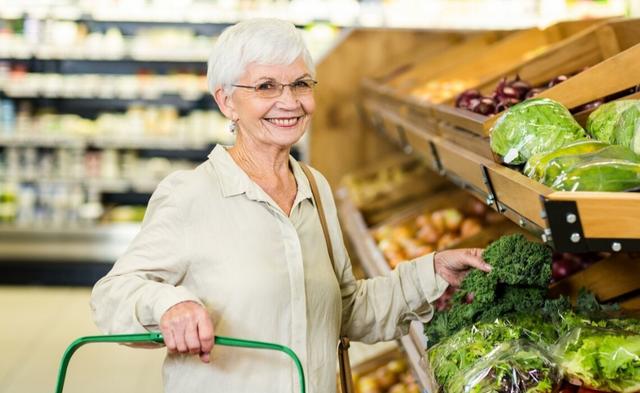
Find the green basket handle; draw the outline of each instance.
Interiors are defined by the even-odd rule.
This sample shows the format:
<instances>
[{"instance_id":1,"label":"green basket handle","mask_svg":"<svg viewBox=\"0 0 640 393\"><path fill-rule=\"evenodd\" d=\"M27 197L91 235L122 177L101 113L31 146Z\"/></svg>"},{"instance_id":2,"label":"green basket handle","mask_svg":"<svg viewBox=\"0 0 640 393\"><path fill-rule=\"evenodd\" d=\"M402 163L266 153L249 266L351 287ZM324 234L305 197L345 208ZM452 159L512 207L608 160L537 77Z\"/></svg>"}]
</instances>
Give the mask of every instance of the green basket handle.
<instances>
[{"instance_id":1,"label":"green basket handle","mask_svg":"<svg viewBox=\"0 0 640 393\"><path fill-rule=\"evenodd\" d=\"M88 336L79 338L69 345L62 357L55 393L62 393L64 385L68 365L72 356L82 345L93 343L165 343L162 334L158 332L134 334L110 335ZM272 343L247 340L235 338L219 336L215 336L214 344L224 346L271 350L283 352L289 356L295 363L298 373L301 393L306 393L304 372L300 360L293 350L286 346Z\"/></svg>"}]
</instances>

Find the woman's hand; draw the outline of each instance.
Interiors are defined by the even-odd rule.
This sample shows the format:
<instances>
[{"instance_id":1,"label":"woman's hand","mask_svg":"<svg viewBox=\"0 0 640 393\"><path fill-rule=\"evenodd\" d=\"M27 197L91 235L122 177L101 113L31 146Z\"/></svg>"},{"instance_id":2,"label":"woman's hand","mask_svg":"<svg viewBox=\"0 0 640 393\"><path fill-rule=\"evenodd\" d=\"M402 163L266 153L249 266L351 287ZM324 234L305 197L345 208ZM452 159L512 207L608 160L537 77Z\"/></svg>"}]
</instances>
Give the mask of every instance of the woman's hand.
<instances>
[{"instance_id":1,"label":"woman's hand","mask_svg":"<svg viewBox=\"0 0 640 393\"><path fill-rule=\"evenodd\" d=\"M468 249L455 249L436 252L434 259L435 272L443 278L450 284L454 286L459 286L463 279L472 267L487 272L491 271L491 266L482 260L481 256L484 249L474 248Z\"/></svg>"},{"instance_id":2,"label":"woman's hand","mask_svg":"<svg viewBox=\"0 0 640 393\"><path fill-rule=\"evenodd\" d=\"M175 305L168 309L163 315L160 322L160 328L164 338L165 345L170 353L186 353L197 354L203 362L209 363L210 357L210 353L213 347L214 339L214 334L213 325L205 308L201 305L192 301L186 301Z\"/></svg>"}]
</instances>

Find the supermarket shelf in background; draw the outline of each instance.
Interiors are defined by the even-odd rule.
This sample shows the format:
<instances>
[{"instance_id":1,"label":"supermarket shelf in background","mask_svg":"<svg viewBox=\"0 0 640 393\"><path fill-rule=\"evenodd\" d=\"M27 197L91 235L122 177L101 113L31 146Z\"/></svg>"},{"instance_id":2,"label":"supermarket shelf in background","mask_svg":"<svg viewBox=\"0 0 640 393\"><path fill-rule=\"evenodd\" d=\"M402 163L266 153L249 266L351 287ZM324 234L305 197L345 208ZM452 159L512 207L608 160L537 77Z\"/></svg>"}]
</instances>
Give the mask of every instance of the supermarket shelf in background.
<instances>
[{"instance_id":1,"label":"supermarket shelf in background","mask_svg":"<svg viewBox=\"0 0 640 393\"><path fill-rule=\"evenodd\" d=\"M8 176L4 176L0 175L0 183L7 180L21 183L22 184L36 184L40 185L49 184L56 184L73 185L75 184L84 185L88 188L101 193L121 193L132 192L146 194L152 194L161 180L148 179L142 180L114 179L70 178L42 177Z\"/></svg>"},{"instance_id":2,"label":"supermarket shelf in background","mask_svg":"<svg viewBox=\"0 0 640 393\"><path fill-rule=\"evenodd\" d=\"M169 105L180 108L187 108L184 102L196 102L208 96L208 92L200 92L192 94L175 94L171 93L151 94L146 94L143 92L136 92L130 95L106 94L102 95L93 93L89 94L73 94L60 91L54 92L30 91L21 91L9 88L10 89L0 89L0 92L5 94L8 98L21 99L31 98L54 99L87 100L103 100L114 101L115 106L129 105L133 103L138 103L143 102L149 104L154 104ZM121 103L116 101L124 101Z\"/></svg>"},{"instance_id":3,"label":"supermarket shelf in background","mask_svg":"<svg viewBox=\"0 0 640 393\"><path fill-rule=\"evenodd\" d=\"M132 223L117 224L73 225L68 224L33 226L21 226L10 224L0 224L0 261L29 261L77 263L89 262L112 263L122 254L139 231L140 225Z\"/></svg>"},{"instance_id":4,"label":"supermarket shelf in background","mask_svg":"<svg viewBox=\"0 0 640 393\"><path fill-rule=\"evenodd\" d=\"M128 135L118 136L88 136L56 135L29 135L15 134L17 135L6 136L0 135L0 146L31 147L70 147L83 148L90 147L103 148L126 149L169 150L187 149L200 150L207 150L211 149L215 146L215 142L204 140L188 140L173 136L165 137L137 136Z\"/></svg>"}]
</instances>

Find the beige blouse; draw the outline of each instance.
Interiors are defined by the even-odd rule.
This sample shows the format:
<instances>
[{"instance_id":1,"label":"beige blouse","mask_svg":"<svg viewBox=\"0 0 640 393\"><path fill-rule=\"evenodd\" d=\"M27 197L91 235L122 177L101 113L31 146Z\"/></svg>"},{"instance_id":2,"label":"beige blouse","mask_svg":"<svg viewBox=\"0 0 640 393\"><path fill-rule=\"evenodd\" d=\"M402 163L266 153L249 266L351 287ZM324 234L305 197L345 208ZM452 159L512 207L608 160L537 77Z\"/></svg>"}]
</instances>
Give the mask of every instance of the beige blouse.
<instances>
[{"instance_id":1,"label":"beige blouse","mask_svg":"<svg viewBox=\"0 0 640 393\"><path fill-rule=\"evenodd\" d=\"M160 318L167 309L181 301L198 301L208 309L214 323L215 334L287 345L295 351L303 363L309 393L330 393L336 390L337 341L340 335L348 335L352 340L370 343L397 338L406 334L410 320L428 321L433 313L430 304L442 294L448 284L434 272L432 254L399 266L389 276L365 280L355 280L344 244L330 187L322 175L314 170L325 208L336 264L331 264L308 182L296 160L289 159L299 189L290 216L286 215L271 198L240 169L222 146L217 146L206 161L193 170L176 172L162 181L151 198L140 232L110 272L95 285L90 303L97 326L107 334L157 331ZM163 368L165 391L170 393L195 392L253 392L270 393L299 392L297 372L291 360L283 353L215 346L209 364L202 363L197 356L173 354L167 356Z\"/></svg>"}]
</instances>

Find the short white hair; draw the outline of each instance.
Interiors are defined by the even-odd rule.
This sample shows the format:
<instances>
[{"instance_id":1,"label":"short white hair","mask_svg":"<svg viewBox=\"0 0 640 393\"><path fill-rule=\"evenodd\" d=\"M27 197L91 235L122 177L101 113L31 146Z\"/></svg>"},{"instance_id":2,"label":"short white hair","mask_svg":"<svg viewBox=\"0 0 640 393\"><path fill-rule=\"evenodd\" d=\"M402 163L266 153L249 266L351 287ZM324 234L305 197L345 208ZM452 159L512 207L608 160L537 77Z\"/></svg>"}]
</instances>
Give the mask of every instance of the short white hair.
<instances>
[{"instance_id":1,"label":"short white hair","mask_svg":"<svg viewBox=\"0 0 640 393\"><path fill-rule=\"evenodd\" d=\"M219 86L229 91L245 72L248 64L253 63L268 65L287 65L293 63L298 57L302 57L311 75L315 77L315 68L309 52L303 40L302 34L292 23L277 19L260 18L243 21L225 29L216 41L208 61L208 69L207 74L209 91L213 94Z\"/></svg>"}]
</instances>

